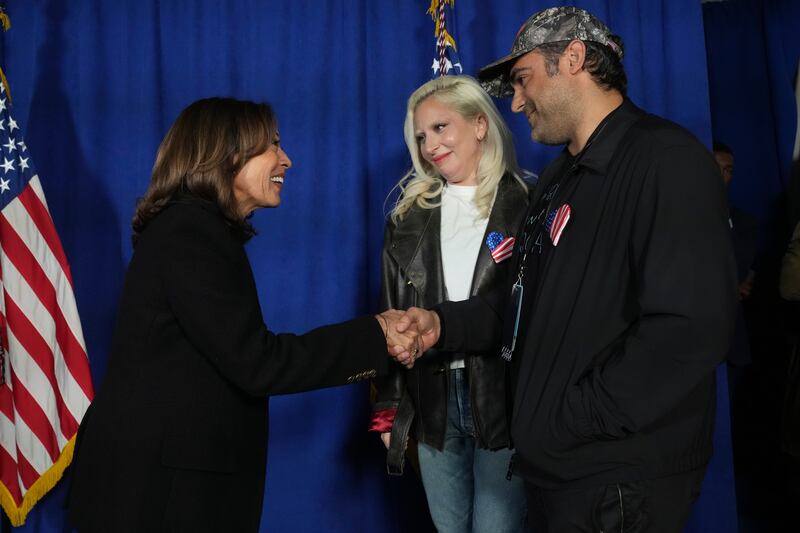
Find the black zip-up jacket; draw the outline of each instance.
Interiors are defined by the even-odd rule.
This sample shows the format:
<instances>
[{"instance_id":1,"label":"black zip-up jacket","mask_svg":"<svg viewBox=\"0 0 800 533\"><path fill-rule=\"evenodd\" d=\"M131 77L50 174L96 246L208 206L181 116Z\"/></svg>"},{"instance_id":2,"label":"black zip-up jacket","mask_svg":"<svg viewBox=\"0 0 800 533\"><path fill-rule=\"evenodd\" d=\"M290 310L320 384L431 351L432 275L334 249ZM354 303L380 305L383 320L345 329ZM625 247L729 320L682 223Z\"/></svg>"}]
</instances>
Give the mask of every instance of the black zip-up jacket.
<instances>
[{"instance_id":1,"label":"black zip-up jacket","mask_svg":"<svg viewBox=\"0 0 800 533\"><path fill-rule=\"evenodd\" d=\"M440 243L440 208L424 209L414 206L399 224L387 222L382 261L381 309L405 309L411 306L431 306L446 300ZM446 410L450 354L429 351L409 371L392 362L389 376L375 380L377 394L374 411L398 407L404 395L410 395L413 409L399 411L393 424L404 426L413 425L411 429L417 440L439 449L443 448L447 417ZM471 350L465 357L476 440L482 448L496 449L510 446L508 406L506 392L507 366L500 357L498 343L491 343L477 353ZM507 174L501 180L485 234L496 232L512 237L527 208L528 192L517 180ZM505 280L511 259L495 265L484 239L474 268L471 295L492 290ZM392 441L392 448L401 447L406 443Z\"/></svg>"},{"instance_id":2,"label":"black zip-up jacket","mask_svg":"<svg viewBox=\"0 0 800 533\"><path fill-rule=\"evenodd\" d=\"M552 206L570 205L573 212L555 248L546 236L544 261L537 279L525 279L525 309L520 325L522 331L512 361L515 395L512 417L512 436L518 456L513 469L532 483L547 488L586 487L658 477L702 467L710 458L715 406L715 368L724 358L732 331L736 299L736 277L723 184L710 152L686 130L661 118L646 114L626 100L610 117L603 130L572 167L566 152L544 171L530 205L537 205L538 197L563 170L569 169ZM498 342L511 280L488 296L438 306L445 327L439 346L447 351L480 350Z\"/></svg>"}]
</instances>

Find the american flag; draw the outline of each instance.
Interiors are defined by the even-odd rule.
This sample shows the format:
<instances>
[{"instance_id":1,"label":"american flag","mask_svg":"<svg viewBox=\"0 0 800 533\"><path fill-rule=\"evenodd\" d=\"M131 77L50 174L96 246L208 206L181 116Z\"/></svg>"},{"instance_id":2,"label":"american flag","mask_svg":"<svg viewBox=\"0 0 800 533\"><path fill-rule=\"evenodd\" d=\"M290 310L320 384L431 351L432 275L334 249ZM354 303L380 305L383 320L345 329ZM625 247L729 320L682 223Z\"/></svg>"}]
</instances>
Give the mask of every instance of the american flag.
<instances>
[{"instance_id":1,"label":"american flag","mask_svg":"<svg viewBox=\"0 0 800 533\"><path fill-rule=\"evenodd\" d=\"M79 424L93 397L92 380L68 264L47 206L43 190L18 124L10 113L10 101L5 85L0 83L0 354L0 503L14 525L21 525L34 504L56 484L71 461L75 437Z\"/></svg>"},{"instance_id":2,"label":"american flag","mask_svg":"<svg viewBox=\"0 0 800 533\"><path fill-rule=\"evenodd\" d=\"M515 241L515 237L508 237L504 238L499 232L492 232L487 237L486 242L495 263L500 263L512 255Z\"/></svg>"}]
</instances>

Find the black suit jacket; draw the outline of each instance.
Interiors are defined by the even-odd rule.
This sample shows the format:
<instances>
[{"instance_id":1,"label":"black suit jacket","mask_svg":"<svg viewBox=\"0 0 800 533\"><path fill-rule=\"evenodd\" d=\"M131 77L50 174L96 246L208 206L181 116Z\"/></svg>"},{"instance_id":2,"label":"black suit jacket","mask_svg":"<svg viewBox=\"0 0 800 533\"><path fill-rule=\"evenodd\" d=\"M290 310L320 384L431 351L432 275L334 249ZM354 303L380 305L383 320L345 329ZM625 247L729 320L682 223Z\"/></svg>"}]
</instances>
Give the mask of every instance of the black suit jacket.
<instances>
[{"instance_id":1,"label":"black suit jacket","mask_svg":"<svg viewBox=\"0 0 800 533\"><path fill-rule=\"evenodd\" d=\"M259 524L265 473L268 430L268 396L341 384L385 373L388 362L383 332L372 316L337 325L319 328L301 336L271 333L263 322L252 273L240 238L230 229L214 204L185 196L162 211L141 234L126 276L106 379L80 426L73 467L73 482L68 500L69 518L79 531L257 531Z\"/></svg>"}]
</instances>

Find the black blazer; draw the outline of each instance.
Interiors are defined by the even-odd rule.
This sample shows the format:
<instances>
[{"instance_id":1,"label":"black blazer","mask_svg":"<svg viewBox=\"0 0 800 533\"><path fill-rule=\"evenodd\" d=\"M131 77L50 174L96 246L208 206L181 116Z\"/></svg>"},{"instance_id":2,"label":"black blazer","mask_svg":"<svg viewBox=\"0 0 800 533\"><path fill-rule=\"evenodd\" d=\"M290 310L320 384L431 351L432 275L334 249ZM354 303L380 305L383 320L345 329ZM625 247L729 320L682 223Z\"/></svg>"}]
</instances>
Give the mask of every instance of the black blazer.
<instances>
[{"instance_id":1,"label":"black blazer","mask_svg":"<svg viewBox=\"0 0 800 533\"><path fill-rule=\"evenodd\" d=\"M185 196L162 211L141 234L125 280L107 374L79 429L73 466L73 481L67 501L70 522L81 532L210 531L258 531L265 476L268 429L268 396L342 384L385 373L388 362L384 336L375 318L365 317L300 335L271 333L263 322L252 272L241 241L212 203Z\"/></svg>"}]
</instances>

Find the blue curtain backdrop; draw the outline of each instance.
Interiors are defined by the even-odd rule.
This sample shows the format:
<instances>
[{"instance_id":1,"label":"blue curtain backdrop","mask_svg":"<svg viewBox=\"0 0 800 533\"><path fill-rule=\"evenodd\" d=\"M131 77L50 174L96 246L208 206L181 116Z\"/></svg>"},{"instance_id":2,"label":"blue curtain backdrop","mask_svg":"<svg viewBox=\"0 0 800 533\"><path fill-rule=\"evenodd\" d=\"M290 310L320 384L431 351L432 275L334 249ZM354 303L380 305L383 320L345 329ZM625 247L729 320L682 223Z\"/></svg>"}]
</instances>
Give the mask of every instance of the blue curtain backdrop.
<instances>
[{"instance_id":1,"label":"blue curtain backdrop","mask_svg":"<svg viewBox=\"0 0 800 533\"><path fill-rule=\"evenodd\" d=\"M797 118L794 88L800 54L800 3L796 0L736 0L727 2L712 2L704 5L713 132L715 137L731 147L735 154L735 175L730 187L730 197L732 204L755 215L760 223L760 238L762 250L770 245L773 238L778 240L781 255L789 236L775 229L782 224L775 218L782 214L779 202L788 182L797 127Z\"/></svg>"},{"instance_id":2,"label":"blue curtain backdrop","mask_svg":"<svg viewBox=\"0 0 800 533\"><path fill-rule=\"evenodd\" d=\"M425 13L430 1L174 0L166 3L155 0L36 0L6 2L13 28L4 36L3 64L12 88L14 114L24 131L71 265L95 381L103 382L119 289L131 254L129 223L136 198L144 192L157 145L178 112L195 98L222 95L272 102L279 116L282 142L295 164L287 176L281 209L259 212L253 221L260 234L248 246L266 321L274 331L300 331L375 310L385 196L410 163L402 139L405 100L412 90L430 77L434 52L433 23ZM262 531L424 531L431 528L419 483L411 470L401 479L386 477L381 443L365 431L369 410L366 384L272 399L269 460ZM702 11L699 0L589 0L574 3L594 12L624 38L631 99L646 109L679 122L708 143L711 129ZM506 53L519 26L532 13L552 4L541 0L457 0L451 27L466 74ZM722 400L718 415L715 455L689 529L693 531L735 531L727 404ZM557 151L532 144L525 119L507 113L508 101L500 102L516 136L522 163L539 173ZM38 505L21 531L63 531L62 483ZM726 398L723 373L718 397Z\"/></svg>"},{"instance_id":3,"label":"blue curtain backdrop","mask_svg":"<svg viewBox=\"0 0 800 533\"><path fill-rule=\"evenodd\" d=\"M800 3L796 0L736 0L725 2L709 2L703 6L708 59L712 125L714 137L730 146L735 153L735 172L728 191L731 204L754 215L758 222L759 234L753 294L743 304L750 338L753 364L743 371L737 396L737 488L740 496L739 515L740 532L796 529L791 502L781 506L786 468L780 453L780 420L786 384L789 349L784 338L797 328L778 294L777 281L780 264L793 224L788 221L784 200L789 177L797 123L794 83L800 57Z\"/></svg>"}]
</instances>

